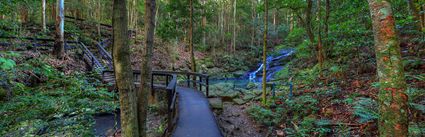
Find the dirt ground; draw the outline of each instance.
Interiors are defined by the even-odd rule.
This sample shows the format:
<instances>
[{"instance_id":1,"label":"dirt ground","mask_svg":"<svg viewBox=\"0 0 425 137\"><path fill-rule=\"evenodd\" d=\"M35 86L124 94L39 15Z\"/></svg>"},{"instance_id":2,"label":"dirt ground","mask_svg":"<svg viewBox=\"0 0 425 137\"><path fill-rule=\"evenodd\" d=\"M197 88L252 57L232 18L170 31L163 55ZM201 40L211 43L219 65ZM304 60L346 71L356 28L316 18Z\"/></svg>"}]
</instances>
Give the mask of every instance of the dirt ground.
<instances>
[{"instance_id":1,"label":"dirt ground","mask_svg":"<svg viewBox=\"0 0 425 137\"><path fill-rule=\"evenodd\" d=\"M269 136L272 134L270 132L266 130L262 127L257 124L250 118L246 112L247 106L250 104L242 105L235 105L231 103L227 102L223 102L223 110L216 110L214 111L218 122L225 137L264 137Z\"/></svg>"}]
</instances>

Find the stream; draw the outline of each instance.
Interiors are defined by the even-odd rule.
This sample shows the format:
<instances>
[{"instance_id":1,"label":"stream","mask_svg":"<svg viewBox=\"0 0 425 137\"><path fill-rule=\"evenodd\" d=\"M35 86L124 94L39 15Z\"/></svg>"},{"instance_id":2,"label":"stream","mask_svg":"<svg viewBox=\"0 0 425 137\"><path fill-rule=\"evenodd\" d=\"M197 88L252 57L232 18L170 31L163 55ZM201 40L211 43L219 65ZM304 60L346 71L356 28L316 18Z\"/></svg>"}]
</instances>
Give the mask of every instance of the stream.
<instances>
[{"instance_id":1,"label":"stream","mask_svg":"<svg viewBox=\"0 0 425 137\"><path fill-rule=\"evenodd\" d=\"M248 71L242 76L237 78L233 78L217 79L210 80L210 84L227 83L231 83L236 87L241 88L245 88L250 82L257 83L261 83L262 81L262 75L263 71L262 71L264 66L262 62L262 61L258 63L257 68L250 71ZM283 69L284 69L284 65L286 64L289 57L294 54L295 50L293 49L282 49L276 54L271 55L267 56L266 63L266 70L267 72L266 77L266 81L270 81L274 79L275 74Z\"/></svg>"}]
</instances>

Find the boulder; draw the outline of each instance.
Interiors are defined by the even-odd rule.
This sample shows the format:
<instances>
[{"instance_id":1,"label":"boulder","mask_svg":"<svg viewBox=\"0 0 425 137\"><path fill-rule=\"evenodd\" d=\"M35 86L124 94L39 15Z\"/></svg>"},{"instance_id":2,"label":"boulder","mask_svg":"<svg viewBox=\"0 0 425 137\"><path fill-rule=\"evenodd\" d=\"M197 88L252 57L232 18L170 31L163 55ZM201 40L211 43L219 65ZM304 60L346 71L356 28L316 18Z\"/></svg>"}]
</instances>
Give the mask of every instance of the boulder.
<instances>
[{"instance_id":1,"label":"boulder","mask_svg":"<svg viewBox=\"0 0 425 137\"><path fill-rule=\"evenodd\" d=\"M208 101L209 99L210 106L214 109L223 109L223 103L221 99L222 98L209 98Z\"/></svg>"},{"instance_id":2,"label":"boulder","mask_svg":"<svg viewBox=\"0 0 425 137\"><path fill-rule=\"evenodd\" d=\"M249 82L246 87L246 89L253 89L257 87L257 84L253 83L254 82Z\"/></svg>"},{"instance_id":3,"label":"boulder","mask_svg":"<svg viewBox=\"0 0 425 137\"><path fill-rule=\"evenodd\" d=\"M248 101L244 101L243 99L242 99L237 98L233 99L233 102L237 104L238 105L242 105L246 103Z\"/></svg>"},{"instance_id":4,"label":"boulder","mask_svg":"<svg viewBox=\"0 0 425 137\"><path fill-rule=\"evenodd\" d=\"M238 71L237 71L233 73L233 76L236 78L243 77L241 76L245 75L246 71L240 71L242 70Z\"/></svg>"},{"instance_id":5,"label":"boulder","mask_svg":"<svg viewBox=\"0 0 425 137\"><path fill-rule=\"evenodd\" d=\"M251 94L257 95L261 95L262 94L262 90L260 89L255 89L251 91Z\"/></svg>"},{"instance_id":6,"label":"boulder","mask_svg":"<svg viewBox=\"0 0 425 137\"><path fill-rule=\"evenodd\" d=\"M246 94L242 99L245 101L250 101L256 97L256 95L250 94Z\"/></svg>"}]
</instances>

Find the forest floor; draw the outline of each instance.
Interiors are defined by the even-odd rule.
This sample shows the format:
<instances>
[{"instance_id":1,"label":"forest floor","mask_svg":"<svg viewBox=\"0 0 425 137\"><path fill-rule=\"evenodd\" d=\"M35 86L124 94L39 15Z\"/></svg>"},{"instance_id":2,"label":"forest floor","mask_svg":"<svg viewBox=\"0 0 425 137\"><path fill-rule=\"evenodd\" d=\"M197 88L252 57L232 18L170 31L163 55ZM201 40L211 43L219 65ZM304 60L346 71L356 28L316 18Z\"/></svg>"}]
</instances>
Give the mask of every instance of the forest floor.
<instances>
[{"instance_id":1,"label":"forest floor","mask_svg":"<svg viewBox=\"0 0 425 137\"><path fill-rule=\"evenodd\" d=\"M232 103L226 101L223 105L223 109L221 110L215 110L216 118L218 121L223 133L227 137L260 137L264 137L268 134L270 134L270 132L260 125L256 124L254 120L249 117L249 114L246 113L247 107L249 107L249 105L236 105Z\"/></svg>"}]
</instances>

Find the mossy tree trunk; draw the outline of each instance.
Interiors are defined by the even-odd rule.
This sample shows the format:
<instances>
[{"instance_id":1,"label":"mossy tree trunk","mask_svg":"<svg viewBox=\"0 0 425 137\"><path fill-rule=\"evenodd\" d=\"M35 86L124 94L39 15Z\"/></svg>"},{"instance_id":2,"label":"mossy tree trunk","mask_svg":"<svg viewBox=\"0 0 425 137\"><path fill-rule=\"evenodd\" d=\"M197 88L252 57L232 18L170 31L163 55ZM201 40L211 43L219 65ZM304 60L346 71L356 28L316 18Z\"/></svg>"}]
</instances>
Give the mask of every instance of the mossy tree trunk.
<instances>
[{"instance_id":1,"label":"mossy tree trunk","mask_svg":"<svg viewBox=\"0 0 425 137\"><path fill-rule=\"evenodd\" d=\"M196 72L196 64L194 52L193 43L193 0L189 0L190 12L190 16L189 20L190 24L189 29L189 48L191 60L191 70L192 72ZM195 82L196 78L196 77L193 77L193 79ZM194 82L193 85L196 86L196 83Z\"/></svg>"},{"instance_id":2,"label":"mossy tree trunk","mask_svg":"<svg viewBox=\"0 0 425 137\"><path fill-rule=\"evenodd\" d=\"M45 33L46 30L46 0L42 0L42 28Z\"/></svg>"},{"instance_id":3,"label":"mossy tree trunk","mask_svg":"<svg viewBox=\"0 0 425 137\"><path fill-rule=\"evenodd\" d=\"M130 50L128 40L128 18L127 13L126 0L114 0L113 9L113 21L112 19L113 27L113 58L114 68L115 74L116 84L119 94L121 117L122 137L135 137L139 136L139 132L137 112L137 93L134 85L133 72L131 67L130 54Z\"/></svg>"},{"instance_id":4,"label":"mossy tree trunk","mask_svg":"<svg viewBox=\"0 0 425 137\"><path fill-rule=\"evenodd\" d=\"M313 4L313 0L307 0L307 8L305 10L306 19L305 20L305 26L306 32L309 38L311 46L313 46L315 37L313 32L312 23L312 16ZM301 17L300 20L302 20Z\"/></svg>"},{"instance_id":5,"label":"mossy tree trunk","mask_svg":"<svg viewBox=\"0 0 425 137\"><path fill-rule=\"evenodd\" d=\"M64 48L64 0L57 0L56 9L56 13L57 13L55 25L56 27L56 35L55 42L53 50L53 55L60 59L63 59L65 53Z\"/></svg>"},{"instance_id":6,"label":"mossy tree trunk","mask_svg":"<svg viewBox=\"0 0 425 137\"><path fill-rule=\"evenodd\" d=\"M395 23L390 3L385 0L368 0L370 10L372 17L373 28L375 40L375 48L377 64L377 70L380 86L378 98L380 107L380 117L378 121L380 136L385 137L391 136L404 137L408 135L408 108L407 103L408 97L405 92L406 90L406 84L404 76L404 72L399 44L399 39L395 27Z\"/></svg>"},{"instance_id":7,"label":"mossy tree trunk","mask_svg":"<svg viewBox=\"0 0 425 137\"><path fill-rule=\"evenodd\" d=\"M145 39L144 43L143 48L144 49L141 54L143 55L141 66L141 83L140 88L138 93L138 97L139 101L138 100L139 124L139 130L140 136L145 137L147 129L146 125L147 119L148 98L150 91L151 93L151 88L150 84L152 71L152 61L154 41L154 37L156 6L156 1L154 0L145 0L145 14L144 18L145 30Z\"/></svg>"},{"instance_id":8,"label":"mossy tree trunk","mask_svg":"<svg viewBox=\"0 0 425 137\"><path fill-rule=\"evenodd\" d=\"M317 41L318 41L316 49L317 49L317 58L319 65L319 77L322 78L323 78L323 68L324 58L324 54L322 42L322 28L321 19L322 21L321 12L321 0L318 0L317 3L318 11L317 9L318 29L318 37Z\"/></svg>"},{"instance_id":9,"label":"mossy tree trunk","mask_svg":"<svg viewBox=\"0 0 425 137\"><path fill-rule=\"evenodd\" d=\"M266 102L266 91L267 87L266 82L267 82L266 75L267 69L266 71L267 59L267 52L266 54L267 49L267 45L268 39L267 41L268 35L268 0L265 0L264 3L264 25L263 48L263 57L262 55L263 61L263 66L262 83L262 101L264 105Z\"/></svg>"},{"instance_id":10,"label":"mossy tree trunk","mask_svg":"<svg viewBox=\"0 0 425 137\"><path fill-rule=\"evenodd\" d=\"M233 23L232 27L233 25L233 29L232 38L233 36L232 43L232 52L235 53L236 49L236 31L237 25L236 21L237 19L236 15L237 11L237 0L234 0L233 3Z\"/></svg>"},{"instance_id":11,"label":"mossy tree trunk","mask_svg":"<svg viewBox=\"0 0 425 137\"><path fill-rule=\"evenodd\" d=\"M421 31L422 29L421 21L420 19L421 17L416 6L415 1L416 0L406 0L406 1L408 5L410 14L414 17L413 18L415 29Z\"/></svg>"}]
</instances>

